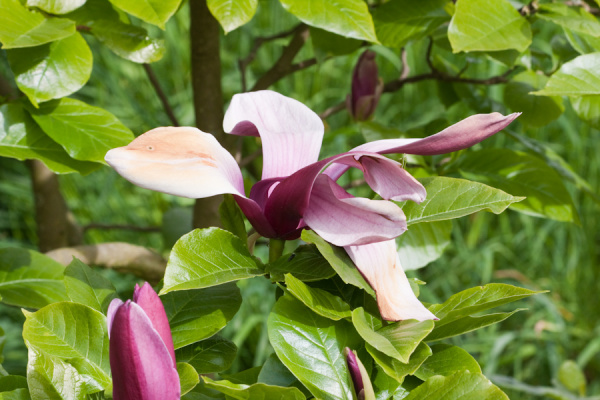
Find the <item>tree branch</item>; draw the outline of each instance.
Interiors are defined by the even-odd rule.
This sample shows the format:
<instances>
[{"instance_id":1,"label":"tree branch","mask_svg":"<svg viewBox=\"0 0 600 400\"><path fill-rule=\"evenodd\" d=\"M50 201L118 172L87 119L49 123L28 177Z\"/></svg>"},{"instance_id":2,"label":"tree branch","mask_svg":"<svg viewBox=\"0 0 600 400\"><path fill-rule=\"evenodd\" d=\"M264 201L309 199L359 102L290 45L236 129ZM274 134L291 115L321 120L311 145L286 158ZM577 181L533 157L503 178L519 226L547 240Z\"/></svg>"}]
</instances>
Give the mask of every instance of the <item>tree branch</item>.
<instances>
[{"instance_id":1,"label":"tree branch","mask_svg":"<svg viewBox=\"0 0 600 400\"><path fill-rule=\"evenodd\" d=\"M154 226L145 227L130 225L110 224L92 223L83 226L83 233L90 229L113 230L126 230L142 232L160 232L162 227Z\"/></svg>"},{"instance_id":2,"label":"tree branch","mask_svg":"<svg viewBox=\"0 0 600 400\"><path fill-rule=\"evenodd\" d=\"M180 126L180 125L170 105L167 97L162 89L158 80L153 70L149 64L145 63L144 62L143 67L163 106L169 118L174 126Z\"/></svg>"},{"instance_id":3,"label":"tree branch","mask_svg":"<svg viewBox=\"0 0 600 400\"><path fill-rule=\"evenodd\" d=\"M114 270L121 273L131 273L147 281L152 284L156 284L163 278L166 266L166 260L159 254L149 249L139 246L122 242L112 242L93 245L60 248L46 253L46 255L66 266L72 261L74 256L86 264L92 265Z\"/></svg>"}]
</instances>

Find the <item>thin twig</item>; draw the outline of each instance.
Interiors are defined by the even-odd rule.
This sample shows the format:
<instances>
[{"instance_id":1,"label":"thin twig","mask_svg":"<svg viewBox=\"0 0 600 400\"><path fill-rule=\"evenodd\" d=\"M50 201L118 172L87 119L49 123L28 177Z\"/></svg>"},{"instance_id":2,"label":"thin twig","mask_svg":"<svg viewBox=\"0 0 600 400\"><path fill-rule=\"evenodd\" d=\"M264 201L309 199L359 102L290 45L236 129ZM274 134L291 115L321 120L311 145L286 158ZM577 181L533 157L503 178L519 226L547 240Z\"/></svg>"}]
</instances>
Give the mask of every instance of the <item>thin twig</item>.
<instances>
[{"instance_id":1,"label":"thin twig","mask_svg":"<svg viewBox=\"0 0 600 400\"><path fill-rule=\"evenodd\" d=\"M241 169L249 164L261 155L262 155L262 147L259 147L258 149L251 154L243 158L239 161L239 165Z\"/></svg>"},{"instance_id":2,"label":"thin twig","mask_svg":"<svg viewBox=\"0 0 600 400\"><path fill-rule=\"evenodd\" d=\"M174 126L180 126L180 125L168 101L168 99L163 91L157 78L154 72L149 64L144 63L143 65L144 69L162 104L164 109L168 116Z\"/></svg>"},{"instance_id":3,"label":"thin twig","mask_svg":"<svg viewBox=\"0 0 600 400\"><path fill-rule=\"evenodd\" d=\"M84 232L91 229L112 230L126 230L144 232L160 232L162 227L155 226L143 227L131 225L109 224L92 223L82 227Z\"/></svg>"},{"instance_id":4,"label":"thin twig","mask_svg":"<svg viewBox=\"0 0 600 400\"><path fill-rule=\"evenodd\" d=\"M409 76L410 72L410 68L408 64L407 57L407 53L405 48L402 48L401 53L402 66L402 70L400 75L400 79L405 79Z\"/></svg>"},{"instance_id":5,"label":"thin twig","mask_svg":"<svg viewBox=\"0 0 600 400\"><path fill-rule=\"evenodd\" d=\"M347 102L343 101L339 103L331 107L330 107L321 113L319 115L321 119L325 119L334 114L342 110L346 107L346 103Z\"/></svg>"}]
</instances>

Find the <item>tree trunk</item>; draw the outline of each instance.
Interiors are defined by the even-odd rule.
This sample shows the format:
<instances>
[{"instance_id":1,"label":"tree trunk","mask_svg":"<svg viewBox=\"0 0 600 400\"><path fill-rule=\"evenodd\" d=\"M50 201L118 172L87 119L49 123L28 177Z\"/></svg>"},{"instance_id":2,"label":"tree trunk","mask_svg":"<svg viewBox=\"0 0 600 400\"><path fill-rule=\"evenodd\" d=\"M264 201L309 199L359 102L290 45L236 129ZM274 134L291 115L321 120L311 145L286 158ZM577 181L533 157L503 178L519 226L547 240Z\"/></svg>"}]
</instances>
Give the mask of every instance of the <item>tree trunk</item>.
<instances>
[{"instance_id":1,"label":"tree trunk","mask_svg":"<svg viewBox=\"0 0 600 400\"><path fill-rule=\"evenodd\" d=\"M220 35L220 26L209 10L205 0L190 0L191 34L191 56L192 80L196 125L201 130L213 134L224 147L230 151L233 147L233 138L224 134L222 126L224 114L223 109L223 100L221 84ZM194 211L193 225L198 228L212 226L220 226L220 221L218 211L219 206L222 201L222 196L216 196L208 198L196 200Z\"/></svg>"}]
</instances>

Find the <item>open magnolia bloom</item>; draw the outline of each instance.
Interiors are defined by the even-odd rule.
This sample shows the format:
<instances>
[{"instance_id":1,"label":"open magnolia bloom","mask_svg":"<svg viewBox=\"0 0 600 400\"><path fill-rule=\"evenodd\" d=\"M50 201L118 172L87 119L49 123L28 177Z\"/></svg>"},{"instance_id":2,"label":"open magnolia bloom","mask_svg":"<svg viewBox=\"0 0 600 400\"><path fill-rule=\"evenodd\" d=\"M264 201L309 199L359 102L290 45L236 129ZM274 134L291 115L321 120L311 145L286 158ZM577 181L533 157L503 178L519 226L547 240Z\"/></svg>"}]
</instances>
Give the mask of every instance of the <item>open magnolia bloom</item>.
<instances>
[{"instance_id":1,"label":"open magnolia bloom","mask_svg":"<svg viewBox=\"0 0 600 400\"><path fill-rule=\"evenodd\" d=\"M344 153L318 161L324 130L323 122L315 113L298 101L271 91L261 91L235 95L225 116L223 129L230 134L245 136L260 136L263 148L263 178L252 187L249 197L245 195L241 171L233 158L212 135L190 127L167 127L154 129L138 137L127 146L110 150L104 159L124 178L142 187L184 197L199 198L228 193L233 194L238 204L257 232L268 238L297 239L302 229L309 228L334 245L345 247L360 271L375 289L382 317L388 320L417 319L421 320L435 318L414 296L391 245L380 245L379 242L389 242L407 230L406 219L401 209L388 200L421 202L427 196L424 187L396 162L380 154L401 153L429 155L446 153L469 147L500 131L519 115L506 116L496 113L471 116L435 135L422 139L396 139L371 142ZM355 198L335 182L350 167L361 169L367 184L385 200Z\"/></svg>"}]
</instances>

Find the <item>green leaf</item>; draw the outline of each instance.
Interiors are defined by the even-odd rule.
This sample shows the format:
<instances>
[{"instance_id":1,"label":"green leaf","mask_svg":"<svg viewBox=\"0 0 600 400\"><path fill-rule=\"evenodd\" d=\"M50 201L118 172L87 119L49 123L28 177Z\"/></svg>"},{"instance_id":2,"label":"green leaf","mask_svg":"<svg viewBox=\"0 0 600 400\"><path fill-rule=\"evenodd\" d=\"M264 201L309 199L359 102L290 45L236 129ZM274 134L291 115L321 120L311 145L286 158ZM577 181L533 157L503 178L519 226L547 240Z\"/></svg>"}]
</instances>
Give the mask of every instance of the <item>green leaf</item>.
<instances>
[{"instance_id":1,"label":"green leaf","mask_svg":"<svg viewBox=\"0 0 600 400\"><path fill-rule=\"evenodd\" d=\"M176 290L196 289L218 285L227 282L263 275L264 271L259 268L243 242L236 236L229 232L216 228L208 228L200 230L195 230L184 236L176 243L170 255L164 279L164 285L161 294Z\"/></svg>"},{"instance_id":2,"label":"green leaf","mask_svg":"<svg viewBox=\"0 0 600 400\"><path fill-rule=\"evenodd\" d=\"M87 0L27 0L26 5L29 7L36 7L47 12L51 14L65 14L70 12L82 6Z\"/></svg>"},{"instance_id":3,"label":"green leaf","mask_svg":"<svg viewBox=\"0 0 600 400\"><path fill-rule=\"evenodd\" d=\"M34 313L26 313L26 319L23 329L23 337L29 348L42 353L46 356L60 359L72 365L80 375L84 375L89 384L104 388L111 386L110 369L108 353L109 346L107 325L105 316L99 312L89 307L80 304L68 302L62 302L49 305Z\"/></svg>"},{"instance_id":4,"label":"green leaf","mask_svg":"<svg viewBox=\"0 0 600 400\"><path fill-rule=\"evenodd\" d=\"M540 4L535 15L541 19L552 22L564 28L566 28L576 32L596 37L600 37L600 22L591 14L582 7L570 7L565 4L551 3L553 4Z\"/></svg>"},{"instance_id":5,"label":"green leaf","mask_svg":"<svg viewBox=\"0 0 600 400\"><path fill-rule=\"evenodd\" d=\"M324 317L334 320L338 320L352 316L350 306L340 298L329 293L324 290L310 287L305 284L300 280L289 274L285 274L285 283L289 292L295 297L316 313Z\"/></svg>"},{"instance_id":6,"label":"green leaf","mask_svg":"<svg viewBox=\"0 0 600 400\"><path fill-rule=\"evenodd\" d=\"M299 389L292 387L283 387L267 385L262 383L258 383L250 385L240 384L236 384L226 380L215 381L205 376L203 376L206 387L217 390L222 393L226 394L228 398L244 400L259 399L299 400L305 400L306 398Z\"/></svg>"},{"instance_id":7,"label":"green leaf","mask_svg":"<svg viewBox=\"0 0 600 400\"><path fill-rule=\"evenodd\" d=\"M45 103L37 109L29 106L29 111L34 119L46 133L55 141L64 147L71 157L79 160L99 162L103 162L107 151L113 148L127 145L134 137L132 132L126 127L111 113L99 107L95 107L74 99L64 98L59 100Z\"/></svg>"},{"instance_id":8,"label":"green leaf","mask_svg":"<svg viewBox=\"0 0 600 400\"><path fill-rule=\"evenodd\" d=\"M71 20L60 18L45 18L41 13L29 10L18 0L3 0L0 4L0 41L3 49L7 49L37 46L65 38L75 33L75 23Z\"/></svg>"},{"instance_id":9,"label":"green leaf","mask_svg":"<svg viewBox=\"0 0 600 400\"><path fill-rule=\"evenodd\" d=\"M8 375L6 376L0 376L0 392L8 392L12 391L16 389L20 389L27 388L27 381L26 377L18 375Z\"/></svg>"},{"instance_id":10,"label":"green leaf","mask_svg":"<svg viewBox=\"0 0 600 400\"><path fill-rule=\"evenodd\" d=\"M401 382L391 377L378 365L376 365L375 377L373 381L373 385L376 393L376 400L388 400L392 399L397 400L401 399L410 393L406 389L401 386ZM390 358L388 359L398 362Z\"/></svg>"},{"instance_id":11,"label":"green leaf","mask_svg":"<svg viewBox=\"0 0 600 400\"><path fill-rule=\"evenodd\" d=\"M34 347L30 346L28 355L27 376L27 381L32 399L59 400L87 400L87 394L101 391L100 387L94 386L92 381L81 375L73 365L57 357L51 357L43 352Z\"/></svg>"},{"instance_id":12,"label":"green leaf","mask_svg":"<svg viewBox=\"0 0 600 400\"><path fill-rule=\"evenodd\" d=\"M567 28L563 28L566 37L571 47L579 53L582 54L594 53L600 51L600 38L585 34L581 33L577 33Z\"/></svg>"},{"instance_id":13,"label":"green leaf","mask_svg":"<svg viewBox=\"0 0 600 400\"><path fill-rule=\"evenodd\" d=\"M109 0L113 5L118 8L148 23L159 26L161 29L165 29L165 24L170 17L178 10L181 0L140 0L136 1L124 0Z\"/></svg>"},{"instance_id":14,"label":"green leaf","mask_svg":"<svg viewBox=\"0 0 600 400\"><path fill-rule=\"evenodd\" d=\"M373 18L377 35L382 44L386 46L400 48L406 45L408 41L422 38L434 31L440 25L450 19L444 8L447 2L446 0L428 0L415 2L411 0L392 0L383 4L373 10Z\"/></svg>"},{"instance_id":15,"label":"green leaf","mask_svg":"<svg viewBox=\"0 0 600 400\"><path fill-rule=\"evenodd\" d=\"M298 388L308 397L310 393L308 391L289 370L279 359L276 354L271 354L264 363L257 378L257 383L262 383L275 386L288 387L292 386Z\"/></svg>"},{"instance_id":16,"label":"green leaf","mask_svg":"<svg viewBox=\"0 0 600 400\"><path fill-rule=\"evenodd\" d=\"M495 51L513 49L523 52L528 48L532 40L531 29L528 22L519 13L508 0L495 0L491 2L484 0L460 0L456 5L455 11L448 29L448 36L454 53L473 51Z\"/></svg>"},{"instance_id":17,"label":"green leaf","mask_svg":"<svg viewBox=\"0 0 600 400\"><path fill-rule=\"evenodd\" d=\"M320 316L313 313L300 302L289 295L284 295L278 300L269 316L268 323L269 339L277 355L282 362L310 391L316 398L353 400L353 390L350 386L351 381L347 368L343 351L344 347L357 348L360 344L360 339L350 324L344 320L334 321Z\"/></svg>"},{"instance_id":18,"label":"green leaf","mask_svg":"<svg viewBox=\"0 0 600 400\"><path fill-rule=\"evenodd\" d=\"M7 56L15 76L16 83L20 90L24 92L35 107L42 102L69 95L77 91L89 80L92 69L92 52L80 34L77 33L66 38L39 47L8 50Z\"/></svg>"},{"instance_id":19,"label":"green leaf","mask_svg":"<svg viewBox=\"0 0 600 400\"><path fill-rule=\"evenodd\" d=\"M219 207L219 215L224 228L232 233L242 240L244 243L248 240L243 214L236 202L232 194L225 194L223 201Z\"/></svg>"},{"instance_id":20,"label":"green leaf","mask_svg":"<svg viewBox=\"0 0 600 400\"><path fill-rule=\"evenodd\" d=\"M449 246L452 227L451 221L437 221L435 222L414 224L404 233L396 239L399 254L402 266L405 271L421 268L441 257L446 247Z\"/></svg>"},{"instance_id":21,"label":"green leaf","mask_svg":"<svg viewBox=\"0 0 600 400\"><path fill-rule=\"evenodd\" d=\"M526 71L511 78L510 82L505 85L504 94L504 102L511 110L515 111L522 112L519 121L527 125L537 127L541 127L558 118L564 110L561 97L556 97L536 96L529 93L544 86L547 81L546 76L530 71Z\"/></svg>"},{"instance_id":22,"label":"green leaf","mask_svg":"<svg viewBox=\"0 0 600 400\"><path fill-rule=\"evenodd\" d=\"M578 394L580 396L585 396L586 392L586 379L584 374L582 370L577 363L571 360L567 360L561 364L558 373L558 379L561 384L569 390L574 393Z\"/></svg>"},{"instance_id":23,"label":"green leaf","mask_svg":"<svg viewBox=\"0 0 600 400\"><path fill-rule=\"evenodd\" d=\"M571 104L573 108L579 117L580 118L585 121L593 127L599 130L600 126L600 95L596 96L592 96L570 97Z\"/></svg>"},{"instance_id":24,"label":"green leaf","mask_svg":"<svg viewBox=\"0 0 600 400\"><path fill-rule=\"evenodd\" d=\"M308 243L314 243L319 251L344 282L353 285L362 289L374 296L375 294L373 290L370 286L364 279L352 261L343 248L336 247L331 245L325 241L313 231L304 230L301 235L301 239Z\"/></svg>"},{"instance_id":25,"label":"green leaf","mask_svg":"<svg viewBox=\"0 0 600 400\"><path fill-rule=\"evenodd\" d=\"M250 21L256 12L258 4L258 0L207 0L208 7L211 13L219 22L226 33L230 32Z\"/></svg>"},{"instance_id":26,"label":"green leaf","mask_svg":"<svg viewBox=\"0 0 600 400\"><path fill-rule=\"evenodd\" d=\"M161 296L170 325L175 349L194 343L207 338L220 331L235 314L239 308L242 300L240 292L235 283L230 283L198 290L189 290L172 292Z\"/></svg>"},{"instance_id":27,"label":"green leaf","mask_svg":"<svg viewBox=\"0 0 600 400\"><path fill-rule=\"evenodd\" d=\"M408 363L404 363L397 359L389 356L367 343L366 348L377 364L382 368L386 375L392 378L401 384L407 375L414 374L427 358L431 356L432 352L430 348L424 343L420 343L410 357ZM377 386L377 381L374 382Z\"/></svg>"},{"instance_id":28,"label":"green leaf","mask_svg":"<svg viewBox=\"0 0 600 400\"><path fill-rule=\"evenodd\" d=\"M83 304L106 314L109 305L112 300L117 297L115 288L110 281L79 260L74 258L64 272L64 281L67 293L71 301Z\"/></svg>"},{"instance_id":29,"label":"green leaf","mask_svg":"<svg viewBox=\"0 0 600 400\"><path fill-rule=\"evenodd\" d=\"M434 326L433 321L429 320L424 321L406 320L393 323L377 330L372 329L368 322L363 308L357 308L352 313L352 321L356 329L360 335L369 345L388 356L398 360L404 363L408 363L410 357L422 340L430 333Z\"/></svg>"},{"instance_id":30,"label":"green leaf","mask_svg":"<svg viewBox=\"0 0 600 400\"><path fill-rule=\"evenodd\" d=\"M266 265L265 270L270 276L273 281L284 281L284 274L293 274L295 278L305 282L316 281L330 278L336 274L336 273L326 259L322 256L314 245L301 245L290 254L286 254L274 262Z\"/></svg>"},{"instance_id":31,"label":"green leaf","mask_svg":"<svg viewBox=\"0 0 600 400\"><path fill-rule=\"evenodd\" d=\"M523 197L515 197L498 189L476 182L446 177L428 177L419 180L427 190L427 198L420 204L408 202L402 207L409 225L424 222L439 221L457 218L484 210L498 214L502 212L512 203L522 201Z\"/></svg>"},{"instance_id":32,"label":"green leaf","mask_svg":"<svg viewBox=\"0 0 600 400\"><path fill-rule=\"evenodd\" d=\"M235 344L229 340L219 336L214 336L208 339L180 348L176 352L176 359L182 362L188 363L200 374L204 374L220 372L227 370L231 365L237 353L237 348Z\"/></svg>"},{"instance_id":33,"label":"green leaf","mask_svg":"<svg viewBox=\"0 0 600 400\"><path fill-rule=\"evenodd\" d=\"M0 253L0 294L4 303L26 308L41 308L49 304L68 299L63 281L65 267L61 264L48 257L34 251L20 248L1 248Z\"/></svg>"},{"instance_id":34,"label":"green leaf","mask_svg":"<svg viewBox=\"0 0 600 400\"><path fill-rule=\"evenodd\" d=\"M466 178L482 182L506 191L516 196L527 196L524 201L510 205L511 209L530 215L549 218L560 221L569 221L578 222L578 214L572 199L561 178L556 171L539 158L528 154L507 149L485 149L474 152L469 152L461 161L458 166L461 174Z\"/></svg>"},{"instance_id":35,"label":"green leaf","mask_svg":"<svg viewBox=\"0 0 600 400\"><path fill-rule=\"evenodd\" d=\"M468 371L462 371L446 377L442 376L434 376L425 381L423 384L412 390L405 400L448 400L452 399L469 400L508 400L509 398L496 386L491 383L485 376L480 373L475 373Z\"/></svg>"},{"instance_id":36,"label":"green leaf","mask_svg":"<svg viewBox=\"0 0 600 400\"><path fill-rule=\"evenodd\" d=\"M544 89L531 93L536 95L551 96L561 96L566 95L571 96L600 95L600 76L594 72L600 69L600 52L578 56L578 57L562 65L559 70L552 75L549 80Z\"/></svg>"},{"instance_id":37,"label":"green leaf","mask_svg":"<svg viewBox=\"0 0 600 400\"><path fill-rule=\"evenodd\" d=\"M435 375L448 376L453 374L462 370L467 370L473 373L481 373L481 368L475 359L465 350L457 346L446 344L437 344L431 347L433 354L428 358L424 362L414 374L420 379L426 380Z\"/></svg>"},{"instance_id":38,"label":"green leaf","mask_svg":"<svg viewBox=\"0 0 600 400\"><path fill-rule=\"evenodd\" d=\"M327 56L346 55L356 51L363 44L360 40L349 38L317 28L311 26L310 31L310 36L315 55L319 61L325 60Z\"/></svg>"},{"instance_id":39,"label":"green leaf","mask_svg":"<svg viewBox=\"0 0 600 400\"><path fill-rule=\"evenodd\" d=\"M279 0L286 10L308 25L323 29L343 36L378 43L375 32L372 18L368 10L367 4L361 0L332 0L328 1L316 0Z\"/></svg>"},{"instance_id":40,"label":"green leaf","mask_svg":"<svg viewBox=\"0 0 600 400\"><path fill-rule=\"evenodd\" d=\"M501 322L505 320L517 312L524 310L522 309L518 309L511 312L489 314L481 316L467 316L448 322L444 322L436 323L436 326L431 333L425 340L429 342L448 338L466 333Z\"/></svg>"},{"instance_id":41,"label":"green leaf","mask_svg":"<svg viewBox=\"0 0 600 400\"><path fill-rule=\"evenodd\" d=\"M198 372L194 369L192 365L184 362L177 362L177 370L179 377L180 381L181 395L183 396L194 388L199 382L199 377Z\"/></svg>"},{"instance_id":42,"label":"green leaf","mask_svg":"<svg viewBox=\"0 0 600 400\"><path fill-rule=\"evenodd\" d=\"M57 173L67 173L78 172L86 174L101 167L99 163L83 162L72 159L63 148L44 133L19 103L11 103L0 106L0 156L14 158L19 160L30 159L36 159L42 161L48 168Z\"/></svg>"}]
</instances>

